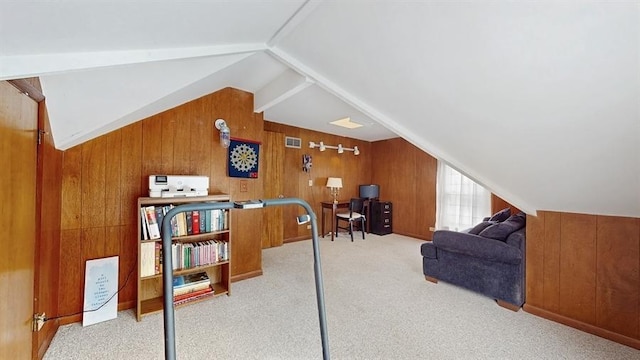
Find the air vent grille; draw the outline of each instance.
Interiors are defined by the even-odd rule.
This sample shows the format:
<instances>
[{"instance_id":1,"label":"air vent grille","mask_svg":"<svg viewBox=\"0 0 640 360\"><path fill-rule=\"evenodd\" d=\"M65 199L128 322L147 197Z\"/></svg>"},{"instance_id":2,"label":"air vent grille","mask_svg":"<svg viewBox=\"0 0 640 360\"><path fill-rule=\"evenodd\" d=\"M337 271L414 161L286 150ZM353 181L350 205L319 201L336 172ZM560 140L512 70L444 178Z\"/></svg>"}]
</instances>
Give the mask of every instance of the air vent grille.
<instances>
[{"instance_id":1,"label":"air vent grille","mask_svg":"<svg viewBox=\"0 0 640 360\"><path fill-rule=\"evenodd\" d=\"M285 147L292 148L296 148L300 149L301 147L301 138L300 138L285 136Z\"/></svg>"}]
</instances>

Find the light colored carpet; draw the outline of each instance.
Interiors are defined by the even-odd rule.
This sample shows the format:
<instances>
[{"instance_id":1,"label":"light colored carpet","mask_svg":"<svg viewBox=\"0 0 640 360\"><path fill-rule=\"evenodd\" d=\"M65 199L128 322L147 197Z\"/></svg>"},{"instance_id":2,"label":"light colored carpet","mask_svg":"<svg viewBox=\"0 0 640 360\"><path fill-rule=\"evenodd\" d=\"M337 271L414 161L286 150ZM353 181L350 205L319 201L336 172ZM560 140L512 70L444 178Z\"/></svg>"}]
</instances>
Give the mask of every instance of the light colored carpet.
<instances>
[{"instance_id":1,"label":"light colored carpet","mask_svg":"<svg viewBox=\"0 0 640 360\"><path fill-rule=\"evenodd\" d=\"M331 358L339 359L639 359L640 351L521 311L516 313L497 306L492 299L444 283L434 284L424 281L419 247L422 241L397 235L378 236L368 233L365 241L358 237L353 243L343 234L333 242L326 238L320 240ZM179 359L322 359L322 354L313 273L312 243L306 240L263 251L263 276L233 283L231 296L224 296L176 310L177 355ZM119 312L117 319L83 328L79 323L60 327L44 359L162 359L164 355L162 314L147 316L138 324L132 310Z\"/></svg>"}]
</instances>

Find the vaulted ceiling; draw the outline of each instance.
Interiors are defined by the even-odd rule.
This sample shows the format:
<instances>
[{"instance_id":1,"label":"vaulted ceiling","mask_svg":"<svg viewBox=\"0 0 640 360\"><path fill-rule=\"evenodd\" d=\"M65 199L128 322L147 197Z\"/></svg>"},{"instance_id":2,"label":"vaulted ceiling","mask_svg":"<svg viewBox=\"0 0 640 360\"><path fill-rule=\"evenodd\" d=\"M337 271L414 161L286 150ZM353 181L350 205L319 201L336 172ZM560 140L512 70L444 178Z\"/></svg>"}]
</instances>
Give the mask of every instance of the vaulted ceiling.
<instances>
[{"instance_id":1,"label":"vaulted ceiling","mask_svg":"<svg viewBox=\"0 0 640 360\"><path fill-rule=\"evenodd\" d=\"M399 136L458 169L528 213L545 210L640 217L640 5L635 2L547 2L479 1L456 2L252 0L179 2L142 0L105 2L42 2L4 1L0 3L0 80L39 76L45 94L55 143L62 150L149 116L229 86L255 93L255 110L271 121L369 141ZM347 116L364 127L348 131L327 123Z\"/></svg>"}]
</instances>

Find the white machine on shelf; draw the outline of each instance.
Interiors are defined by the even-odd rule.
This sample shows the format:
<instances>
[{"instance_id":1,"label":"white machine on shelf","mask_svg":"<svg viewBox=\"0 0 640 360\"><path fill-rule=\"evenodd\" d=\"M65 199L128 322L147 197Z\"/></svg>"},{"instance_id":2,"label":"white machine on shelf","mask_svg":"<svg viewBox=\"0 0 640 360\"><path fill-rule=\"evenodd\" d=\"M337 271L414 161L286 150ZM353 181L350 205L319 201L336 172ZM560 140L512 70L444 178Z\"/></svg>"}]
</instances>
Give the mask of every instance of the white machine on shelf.
<instances>
[{"instance_id":1,"label":"white machine on shelf","mask_svg":"<svg viewBox=\"0 0 640 360\"><path fill-rule=\"evenodd\" d=\"M209 177L204 176L170 175L151 175L149 178L149 197L156 197L169 198L178 197L187 197L208 196Z\"/></svg>"}]
</instances>

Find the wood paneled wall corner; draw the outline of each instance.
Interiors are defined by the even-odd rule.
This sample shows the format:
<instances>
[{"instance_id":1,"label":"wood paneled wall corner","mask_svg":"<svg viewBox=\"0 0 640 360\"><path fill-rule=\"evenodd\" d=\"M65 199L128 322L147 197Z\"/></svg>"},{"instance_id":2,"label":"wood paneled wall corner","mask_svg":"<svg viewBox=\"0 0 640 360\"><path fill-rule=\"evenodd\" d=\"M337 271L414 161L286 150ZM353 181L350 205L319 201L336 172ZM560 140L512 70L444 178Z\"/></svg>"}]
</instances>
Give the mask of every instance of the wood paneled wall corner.
<instances>
[{"instance_id":1,"label":"wood paneled wall corner","mask_svg":"<svg viewBox=\"0 0 640 360\"><path fill-rule=\"evenodd\" d=\"M526 287L526 302L524 310L640 349L640 219L636 218L543 211L538 211L537 217L527 216Z\"/></svg>"},{"instance_id":2,"label":"wood paneled wall corner","mask_svg":"<svg viewBox=\"0 0 640 360\"><path fill-rule=\"evenodd\" d=\"M436 214L436 184L437 160L433 157L401 138L372 142L372 149L371 182L379 184L381 200L387 200L393 202L393 232L400 234L425 240L431 240L433 234L428 228L435 226Z\"/></svg>"},{"instance_id":3,"label":"wood paneled wall corner","mask_svg":"<svg viewBox=\"0 0 640 360\"><path fill-rule=\"evenodd\" d=\"M240 192L239 180L228 177L226 171L227 149L220 146L213 122L218 118L224 118L231 128L232 136L262 141L263 125L261 115L253 114L253 95L237 89L227 88L208 95L119 129L69 149L62 154L60 244L59 312L64 314L79 313L63 320L62 324L81 320L85 260L116 255L120 257L119 285L124 287L119 294L119 309L131 307L135 303L136 291L135 275L137 270L137 197L148 196L148 175L160 174L207 175L210 180L210 193L228 193L233 199L262 197L262 178L248 180L248 192ZM253 276L261 273L261 219L257 219L248 211L232 213L232 278Z\"/></svg>"}]
</instances>

